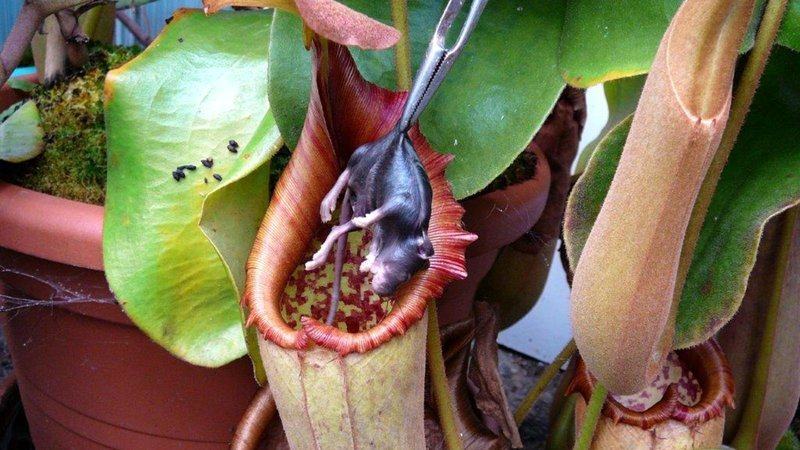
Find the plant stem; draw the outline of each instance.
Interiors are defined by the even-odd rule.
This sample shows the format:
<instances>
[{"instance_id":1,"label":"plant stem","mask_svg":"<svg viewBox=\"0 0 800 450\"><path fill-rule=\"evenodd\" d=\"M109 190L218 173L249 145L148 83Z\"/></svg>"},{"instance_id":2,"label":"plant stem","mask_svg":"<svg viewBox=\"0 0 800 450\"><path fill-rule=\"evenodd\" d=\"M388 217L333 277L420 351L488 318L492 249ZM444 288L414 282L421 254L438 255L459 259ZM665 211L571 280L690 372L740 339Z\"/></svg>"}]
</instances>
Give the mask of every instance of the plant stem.
<instances>
[{"instance_id":1,"label":"plant stem","mask_svg":"<svg viewBox=\"0 0 800 450\"><path fill-rule=\"evenodd\" d=\"M392 17L394 26L399 32L401 36L395 47L395 56L397 80L397 85L398 89L408 91L411 86L411 71L410 48L407 0L391 0Z\"/></svg>"},{"instance_id":2,"label":"plant stem","mask_svg":"<svg viewBox=\"0 0 800 450\"><path fill-rule=\"evenodd\" d=\"M575 352L577 348L574 340L570 340L553 361L545 370L534 385L526 395L514 413L515 422L520 425L523 421L536 401L547 386L558 373L563 365Z\"/></svg>"},{"instance_id":3,"label":"plant stem","mask_svg":"<svg viewBox=\"0 0 800 450\"><path fill-rule=\"evenodd\" d=\"M442 351L436 304L435 300L430 302L427 309L428 315L428 324L426 344L427 349L428 369L430 377L430 386L435 402L446 446L451 450L461 450L463 446L456 424L453 404L447 379ZM396 47L396 62L397 84L399 89L409 90L411 83L410 43L408 33L408 9L406 0L391 0L393 22L395 27L401 35Z\"/></svg>"},{"instance_id":4,"label":"plant stem","mask_svg":"<svg viewBox=\"0 0 800 450\"><path fill-rule=\"evenodd\" d=\"M694 253L707 212L723 170L744 122L768 59L787 5L787 0L769 0L757 32L753 46L735 90L732 101L728 122L721 138L720 144L709 167L698 194L686 232L677 275L678 283L675 290L675 305L680 300L686 278L690 269Z\"/></svg>"},{"instance_id":5,"label":"plant stem","mask_svg":"<svg viewBox=\"0 0 800 450\"><path fill-rule=\"evenodd\" d=\"M447 380L442 352L437 310L435 301L431 301L428 306L428 324L426 346L427 344L428 367L430 378L430 386L436 405L440 423L446 445L449 450L459 450L463 449L460 435L457 429L450 390Z\"/></svg>"},{"instance_id":6,"label":"plant stem","mask_svg":"<svg viewBox=\"0 0 800 450\"><path fill-rule=\"evenodd\" d=\"M137 41L145 47L149 45L152 41L149 35L141 28L137 22L124 11L118 10L115 14L117 19L128 29Z\"/></svg>"},{"instance_id":7,"label":"plant stem","mask_svg":"<svg viewBox=\"0 0 800 450\"><path fill-rule=\"evenodd\" d=\"M799 207L793 207L784 214L776 263L775 278L766 311L766 315L763 325L763 332L752 378L744 409L740 421L740 427L731 444L735 448L741 450L747 450L756 448L760 419L763 410L777 328L778 316L793 243L792 237L798 218Z\"/></svg>"},{"instance_id":8,"label":"plant stem","mask_svg":"<svg viewBox=\"0 0 800 450\"><path fill-rule=\"evenodd\" d=\"M601 413L607 394L607 389L598 382L595 386L592 394L585 411L581 428L573 450L588 450L593 440L595 429Z\"/></svg>"},{"instance_id":9,"label":"plant stem","mask_svg":"<svg viewBox=\"0 0 800 450\"><path fill-rule=\"evenodd\" d=\"M72 68L78 68L85 64L88 59L88 51L86 43L90 40L83 31L78 19L78 15L72 9L64 9L59 11L55 14L61 33L66 45L66 55Z\"/></svg>"}]
</instances>

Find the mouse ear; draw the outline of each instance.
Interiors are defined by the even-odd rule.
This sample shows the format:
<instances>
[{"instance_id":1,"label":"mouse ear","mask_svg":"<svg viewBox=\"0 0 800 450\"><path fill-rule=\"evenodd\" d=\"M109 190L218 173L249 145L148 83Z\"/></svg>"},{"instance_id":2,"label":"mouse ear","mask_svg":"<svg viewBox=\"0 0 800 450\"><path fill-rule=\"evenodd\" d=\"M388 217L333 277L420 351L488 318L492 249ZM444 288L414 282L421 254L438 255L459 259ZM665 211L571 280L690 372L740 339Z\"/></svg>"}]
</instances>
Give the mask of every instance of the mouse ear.
<instances>
[{"instance_id":1,"label":"mouse ear","mask_svg":"<svg viewBox=\"0 0 800 450\"><path fill-rule=\"evenodd\" d=\"M426 260L433 256L434 250L431 242L427 237L425 233L417 239L418 249L418 253L420 257Z\"/></svg>"}]
</instances>

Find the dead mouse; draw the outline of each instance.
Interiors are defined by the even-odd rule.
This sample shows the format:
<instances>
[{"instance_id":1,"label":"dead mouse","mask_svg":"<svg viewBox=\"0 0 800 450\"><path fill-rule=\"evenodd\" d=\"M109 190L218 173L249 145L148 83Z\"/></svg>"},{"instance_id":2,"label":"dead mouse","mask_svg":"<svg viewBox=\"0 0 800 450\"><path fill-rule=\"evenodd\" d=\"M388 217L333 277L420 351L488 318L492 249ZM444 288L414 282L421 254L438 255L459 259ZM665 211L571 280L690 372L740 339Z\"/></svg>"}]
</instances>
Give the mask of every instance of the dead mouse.
<instances>
[{"instance_id":1,"label":"dead mouse","mask_svg":"<svg viewBox=\"0 0 800 450\"><path fill-rule=\"evenodd\" d=\"M312 270L324 264L334 244L339 238L356 229L370 227L373 233L369 254L361 265L361 271L373 273L372 286L374 291L380 295L390 295L416 272L426 266L428 260L433 254L433 248L427 234L431 210L432 192L428 178L406 133L397 128L377 141L361 146L354 153L333 188L323 200L320 209L321 219L326 222L330 220L338 199L343 190L349 191L345 195L352 210L353 218L333 228L320 249L306 265L306 270Z\"/></svg>"},{"instance_id":2,"label":"dead mouse","mask_svg":"<svg viewBox=\"0 0 800 450\"><path fill-rule=\"evenodd\" d=\"M473 0L461 30L451 48L447 48L446 37L464 3L460 0L449 0L439 21L408 95L400 121L386 136L358 148L351 157L346 168L323 200L319 211L324 222L330 220L340 194L344 191L339 225L333 227L320 249L305 266L307 271L323 266L333 246L337 242L334 270L334 283L330 309L326 323L331 324L335 317L341 292L341 277L347 233L359 228L371 227L373 238L368 256L361 266L361 271L371 271L373 291L381 295L390 295L416 272L426 266L428 260L433 254L433 248L427 234L431 211L432 192L430 182L412 145L408 133L436 92L444 78L463 49L483 10L487 0Z\"/></svg>"}]
</instances>

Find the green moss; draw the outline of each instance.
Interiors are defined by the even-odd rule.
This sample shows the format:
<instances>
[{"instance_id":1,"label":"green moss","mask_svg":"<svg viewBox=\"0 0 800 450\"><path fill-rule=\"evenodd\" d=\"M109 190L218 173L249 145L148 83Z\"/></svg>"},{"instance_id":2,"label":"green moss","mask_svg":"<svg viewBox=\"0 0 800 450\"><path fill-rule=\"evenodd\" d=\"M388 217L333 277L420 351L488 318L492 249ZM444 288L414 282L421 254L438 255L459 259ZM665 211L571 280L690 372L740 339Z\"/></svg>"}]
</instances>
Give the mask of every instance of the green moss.
<instances>
[{"instance_id":1,"label":"green moss","mask_svg":"<svg viewBox=\"0 0 800 450\"><path fill-rule=\"evenodd\" d=\"M130 60L140 51L136 48L114 47L90 44L89 62L82 69L49 87L39 86L32 92L32 98L37 104L41 116L45 147L42 155L28 162L14 165L7 164L0 167L0 176L14 184L48 194L94 204L103 204L105 196L106 170L106 139L103 112L103 88L106 73Z\"/></svg>"}]
</instances>

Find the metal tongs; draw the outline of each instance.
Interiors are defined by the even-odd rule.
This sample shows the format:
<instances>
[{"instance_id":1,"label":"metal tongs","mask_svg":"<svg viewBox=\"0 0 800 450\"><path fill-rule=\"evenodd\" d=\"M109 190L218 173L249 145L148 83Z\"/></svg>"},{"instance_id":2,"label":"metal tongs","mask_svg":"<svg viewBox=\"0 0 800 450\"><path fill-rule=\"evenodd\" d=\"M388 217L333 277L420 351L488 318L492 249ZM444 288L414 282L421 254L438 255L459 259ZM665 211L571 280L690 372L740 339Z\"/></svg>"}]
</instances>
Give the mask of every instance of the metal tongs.
<instances>
[{"instance_id":1,"label":"metal tongs","mask_svg":"<svg viewBox=\"0 0 800 450\"><path fill-rule=\"evenodd\" d=\"M446 48L446 37L456 18L464 4L464 0L450 0L447 4L434 32L425 55L416 75L413 85L409 93L399 125L400 130L406 132L418 121L419 117L439 87L466 44L479 19L488 0L473 0L467 17L456 41L451 48Z\"/></svg>"}]
</instances>

